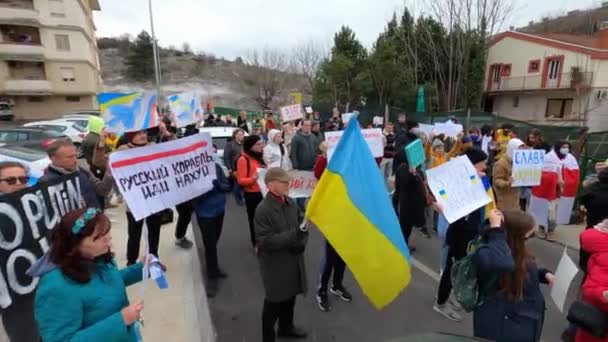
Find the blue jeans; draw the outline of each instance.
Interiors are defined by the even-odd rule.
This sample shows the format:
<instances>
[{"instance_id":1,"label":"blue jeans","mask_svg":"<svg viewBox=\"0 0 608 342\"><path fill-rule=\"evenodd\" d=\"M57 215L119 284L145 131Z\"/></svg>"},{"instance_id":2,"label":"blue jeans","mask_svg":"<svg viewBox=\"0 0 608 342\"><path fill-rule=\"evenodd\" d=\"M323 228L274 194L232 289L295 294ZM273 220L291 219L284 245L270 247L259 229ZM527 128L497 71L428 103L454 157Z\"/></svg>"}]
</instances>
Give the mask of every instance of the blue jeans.
<instances>
[{"instance_id":1,"label":"blue jeans","mask_svg":"<svg viewBox=\"0 0 608 342\"><path fill-rule=\"evenodd\" d=\"M442 271L444 270L446 265L448 256L449 248L445 242L448 228L449 228L449 224L447 220L443 214L439 214L438 219L438 236L441 242L440 251L440 267Z\"/></svg>"}]
</instances>

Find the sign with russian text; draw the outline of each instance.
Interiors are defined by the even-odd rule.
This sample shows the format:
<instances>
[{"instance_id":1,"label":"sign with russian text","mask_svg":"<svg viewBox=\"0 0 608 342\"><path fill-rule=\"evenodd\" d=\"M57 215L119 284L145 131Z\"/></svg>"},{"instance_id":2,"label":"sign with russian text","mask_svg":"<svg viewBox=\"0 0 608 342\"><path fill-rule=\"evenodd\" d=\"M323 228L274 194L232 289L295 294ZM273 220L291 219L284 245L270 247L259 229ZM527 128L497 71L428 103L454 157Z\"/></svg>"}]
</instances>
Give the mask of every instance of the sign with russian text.
<instances>
[{"instance_id":1,"label":"sign with russian text","mask_svg":"<svg viewBox=\"0 0 608 342\"><path fill-rule=\"evenodd\" d=\"M300 104L296 104L292 105L283 107L280 108L281 117L283 122L296 121L294 120L302 119L304 116L302 110L302 108Z\"/></svg>"},{"instance_id":2,"label":"sign with russian text","mask_svg":"<svg viewBox=\"0 0 608 342\"><path fill-rule=\"evenodd\" d=\"M382 157L384 153L383 139L382 130L379 128L375 128L371 129L365 129L361 130L366 142L370 148L372 155L376 158ZM344 131L338 131L334 132L325 132L325 139L328 145L328 150L327 154L328 160L330 160L342 136Z\"/></svg>"},{"instance_id":3,"label":"sign with russian text","mask_svg":"<svg viewBox=\"0 0 608 342\"><path fill-rule=\"evenodd\" d=\"M291 178L290 185L289 197L294 198L307 198L311 197L313 191L316 186L318 180L315 177L313 172L309 171L291 170L293 171L287 171ZM260 168L258 171L258 184L260 187L262 194L265 196L268 190L264 181L265 175L268 169Z\"/></svg>"},{"instance_id":4,"label":"sign with russian text","mask_svg":"<svg viewBox=\"0 0 608 342\"><path fill-rule=\"evenodd\" d=\"M4 309L10 307L17 296L26 295L34 292L38 282L38 278L32 278L25 273L43 254L49 250L48 234L57 224L65 214L83 206L84 202L81 197L80 184L76 174L72 174L55 181L42 183L15 193L0 196L0 308Z\"/></svg>"},{"instance_id":5,"label":"sign with russian text","mask_svg":"<svg viewBox=\"0 0 608 342\"><path fill-rule=\"evenodd\" d=\"M442 213L450 224L480 208L491 202L482 182L478 176L475 168L466 156L462 156L454 159L443 165L427 170L426 173L429 187L436 199L443 209Z\"/></svg>"},{"instance_id":6,"label":"sign with russian text","mask_svg":"<svg viewBox=\"0 0 608 342\"><path fill-rule=\"evenodd\" d=\"M160 144L151 145L124 151L115 152L110 155L110 167L118 188L126 201L129 208L136 220L140 220L153 214L194 198L212 189L212 181L216 179L215 166L212 157L212 148L211 137L207 132Z\"/></svg>"},{"instance_id":7,"label":"sign with russian text","mask_svg":"<svg viewBox=\"0 0 608 342\"><path fill-rule=\"evenodd\" d=\"M513 161L512 176L513 180L512 187L523 187L536 186L540 185L544 163L545 151L543 150L515 150L513 156Z\"/></svg>"}]
</instances>

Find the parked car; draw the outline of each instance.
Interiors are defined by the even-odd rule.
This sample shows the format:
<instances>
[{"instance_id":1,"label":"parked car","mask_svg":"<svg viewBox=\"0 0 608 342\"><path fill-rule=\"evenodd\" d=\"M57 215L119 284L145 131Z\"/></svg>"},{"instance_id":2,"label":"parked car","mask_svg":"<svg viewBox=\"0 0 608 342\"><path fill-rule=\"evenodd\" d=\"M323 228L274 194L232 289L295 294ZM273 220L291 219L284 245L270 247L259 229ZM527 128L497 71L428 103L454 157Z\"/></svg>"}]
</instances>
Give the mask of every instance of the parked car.
<instances>
[{"instance_id":1,"label":"parked car","mask_svg":"<svg viewBox=\"0 0 608 342\"><path fill-rule=\"evenodd\" d=\"M101 116L101 112L98 110L77 110L79 111L74 111L66 112L61 116L65 118L74 115L78 116L82 115L86 115Z\"/></svg>"},{"instance_id":2,"label":"parked car","mask_svg":"<svg viewBox=\"0 0 608 342\"><path fill-rule=\"evenodd\" d=\"M233 131L238 128L234 127L200 127L198 131L202 133L205 132L210 134L212 138L212 143L217 146L218 152L219 162L226 175L228 175L228 171L223 161L223 157L224 149L226 145L232 138ZM249 134L245 132L246 137Z\"/></svg>"},{"instance_id":3,"label":"parked car","mask_svg":"<svg viewBox=\"0 0 608 342\"><path fill-rule=\"evenodd\" d=\"M4 127L0 129L0 146L24 146L44 151L52 142L58 139L70 139L66 135L60 132L52 131L41 128L31 127Z\"/></svg>"},{"instance_id":4,"label":"parked car","mask_svg":"<svg viewBox=\"0 0 608 342\"><path fill-rule=\"evenodd\" d=\"M0 101L0 120L12 120L13 116L12 107L10 103L2 101Z\"/></svg>"},{"instance_id":5,"label":"parked car","mask_svg":"<svg viewBox=\"0 0 608 342\"><path fill-rule=\"evenodd\" d=\"M65 114L62 119L67 121L76 123L80 126L88 129L89 119L92 117L96 117L95 115L87 114Z\"/></svg>"},{"instance_id":6,"label":"parked car","mask_svg":"<svg viewBox=\"0 0 608 342\"><path fill-rule=\"evenodd\" d=\"M35 184L42 175L50 163L50 160L47 155L43 150L22 146L4 146L0 148L0 161L14 161L19 162L28 167L29 184L31 185Z\"/></svg>"},{"instance_id":7,"label":"parked car","mask_svg":"<svg viewBox=\"0 0 608 342\"><path fill-rule=\"evenodd\" d=\"M26 127L33 127L40 128L51 131L59 132L69 137L74 144L78 149L78 156L80 159L83 155L82 148L82 143L84 139L88 133L88 130L74 122L67 121L66 119L60 119L56 120L32 122L23 125Z\"/></svg>"}]
</instances>

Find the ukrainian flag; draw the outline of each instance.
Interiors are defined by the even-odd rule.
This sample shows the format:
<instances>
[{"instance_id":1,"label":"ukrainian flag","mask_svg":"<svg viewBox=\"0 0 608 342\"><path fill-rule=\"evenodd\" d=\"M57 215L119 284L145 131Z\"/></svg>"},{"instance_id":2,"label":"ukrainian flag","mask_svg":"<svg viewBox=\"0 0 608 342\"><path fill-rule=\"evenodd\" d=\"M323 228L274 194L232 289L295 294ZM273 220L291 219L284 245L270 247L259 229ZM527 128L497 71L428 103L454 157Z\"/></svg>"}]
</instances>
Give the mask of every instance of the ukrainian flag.
<instances>
[{"instance_id":1,"label":"ukrainian flag","mask_svg":"<svg viewBox=\"0 0 608 342\"><path fill-rule=\"evenodd\" d=\"M405 242L382 176L361 131L357 119L352 119L345 131L327 168L317 185L307 208L306 218L315 224L346 263L364 292L376 308L380 309L391 303L409 283L411 278L410 254Z\"/></svg>"}]
</instances>

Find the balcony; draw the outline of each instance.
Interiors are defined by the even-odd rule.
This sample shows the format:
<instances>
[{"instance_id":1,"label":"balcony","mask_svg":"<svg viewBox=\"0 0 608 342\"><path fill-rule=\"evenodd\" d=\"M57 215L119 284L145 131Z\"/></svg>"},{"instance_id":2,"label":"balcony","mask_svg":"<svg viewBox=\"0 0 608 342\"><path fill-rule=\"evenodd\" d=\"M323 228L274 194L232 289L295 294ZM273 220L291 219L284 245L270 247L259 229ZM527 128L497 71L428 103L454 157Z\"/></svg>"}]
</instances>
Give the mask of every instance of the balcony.
<instances>
[{"instance_id":1,"label":"balcony","mask_svg":"<svg viewBox=\"0 0 608 342\"><path fill-rule=\"evenodd\" d=\"M5 24L13 24L32 25L39 26L38 11L34 7L33 0L0 0L0 23Z\"/></svg>"},{"instance_id":2,"label":"balcony","mask_svg":"<svg viewBox=\"0 0 608 342\"><path fill-rule=\"evenodd\" d=\"M46 80L17 80L11 79L5 81L3 88L5 94L12 95L46 95L51 94L52 90L52 85L50 81Z\"/></svg>"},{"instance_id":3,"label":"balcony","mask_svg":"<svg viewBox=\"0 0 608 342\"><path fill-rule=\"evenodd\" d=\"M23 61L43 61L45 57L44 56L44 47L39 44L28 44L22 43L4 42L0 41L0 59L8 60Z\"/></svg>"},{"instance_id":4,"label":"balcony","mask_svg":"<svg viewBox=\"0 0 608 342\"><path fill-rule=\"evenodd\" d=\"M536 75L532 76L502 77L496 82L491 82L488 87L488 91L492 92L507 91L525 91L548 90L576 90L585 89L591 87L593 76L593 72L579 72L575 73L569 72L567 73L558 74L556 78L549 78L546 76ZM542 80L544 76L545 81Z\"/></svg>"}]
</instances>

